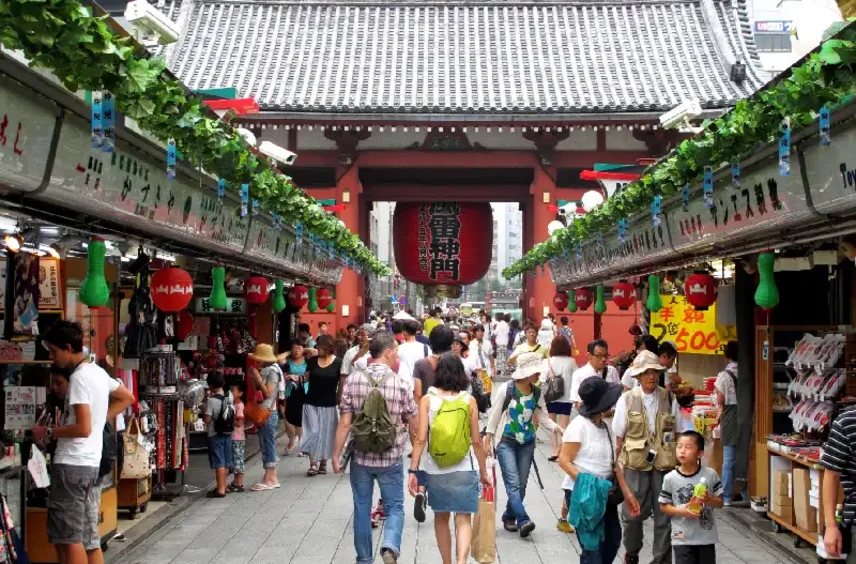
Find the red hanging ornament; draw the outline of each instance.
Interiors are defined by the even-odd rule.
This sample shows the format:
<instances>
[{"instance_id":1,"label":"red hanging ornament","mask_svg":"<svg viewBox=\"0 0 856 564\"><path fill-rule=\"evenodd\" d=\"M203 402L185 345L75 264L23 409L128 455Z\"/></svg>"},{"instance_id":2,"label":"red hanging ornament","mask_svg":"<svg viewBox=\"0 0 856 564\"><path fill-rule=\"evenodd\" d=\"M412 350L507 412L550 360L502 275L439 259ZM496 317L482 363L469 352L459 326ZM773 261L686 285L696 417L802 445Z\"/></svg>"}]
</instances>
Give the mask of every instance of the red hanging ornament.
<instances>
[{"instance_id":1,"label":"red hanging ornament","mask_svg":"<svg viewBox=\"0 0 856 564\"><path fill-rule=\"evenodd\" d=\"M717 286L716 279L710 274L706 272L696 272L687 278L684 285L686 301L700 311L706 311L709 307L715 303L717 296Z\"/></svg>"},{"instance_id":2,"label":"red hanging ornament","mask_svg":"<svg viewBox=\"0 0 856 564\"><path fill-rule=\"evenodd\" d=\"M261 305L268 299L268 281L266 278L259 276L254 276L249 278L245 282L245 292L248 303L252 305Z\"/></svg>"},{"instance_id":3,"label":"red hanging ornament","mask_svg":"<svg viewBox=\"0 0 856 564\"><path fill-rule=\"evenodd\" d=\"M582 311L586 311L592 305L594 301L594 297L592 291L586 288L576 290L575 301L578 308Z\"/></svg>"},{"instance_id":4,"label":"red hanging ornament","mask_svg":"<svg viewBox=\"0 0 856 564\"><path fill-rule=\"evenodd\" d=\"M569 303L569 297L567 293L562 291L559 291L554 295L553 302L554 305L558 311L564 311L568 307Z\"/></svg>"},{"instance_id":5,"label":"red hanging ornament","mask_svg":"<svg viewBox=\"0 0 856 564\"><path fill-rule=\"evenodd\" d=\"M191 313L187 310L182 310L178 315L176 330L176 335L179 341L185 341L192 333L194 329L194 319Z\"/></svg>"},{"instance_id":6,"label":"red hanging ornament","mask_svg":"<svg viewBox=\"0 0 856 564\"><path fill-rule=\"evenodd\" d=\"M193 282L189 273L177 267L159 269L151 278L151 296L155 306L163 312L175 313L185 309L193 297Z\"/></svg>"},{"instance_id":7,"label":"red hanging ornament","mask_svg":"<svg viewBox=\"0 0 856 564\"><path fill-rule=\"evenodd\" d=\"M326 288L319 288L316 293L316 301L319 309L324 310L332 303L333 299L332 294L330 290Z\"/></svg>"},{"instance_id":8,"label":"red hanging ornament","mask_svg":"<svg viewBox=\"0 0 856 564\"><path fill-rule=\"evenodd\" d=\"M307 287L300 285L291 288L288 293L288 300L291 307L299 309L305 307L309 301L309 291Z\"/></svg>"},{"instance_id":9,"label":"red hanging ornament","mask_svg":"<svg viewBox=\"0 0 856 564\"><path fill-rule=\"evenodd\" d=\"M626 311L636 303L637 296L635 286L629 282L621 281L614 285L612 291L612 301L618 306L620 310Z\"/></svg>"}]
</instances>

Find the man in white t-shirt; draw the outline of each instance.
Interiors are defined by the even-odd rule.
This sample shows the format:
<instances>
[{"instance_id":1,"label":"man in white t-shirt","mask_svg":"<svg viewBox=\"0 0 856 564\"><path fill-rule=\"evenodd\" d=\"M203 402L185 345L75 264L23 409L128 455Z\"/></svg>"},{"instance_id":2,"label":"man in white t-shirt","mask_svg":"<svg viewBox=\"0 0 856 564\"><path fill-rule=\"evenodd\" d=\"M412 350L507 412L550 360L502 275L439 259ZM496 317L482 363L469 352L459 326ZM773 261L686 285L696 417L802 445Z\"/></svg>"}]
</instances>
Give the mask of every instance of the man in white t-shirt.
<instances>
[{"instance_id":1,"label":"man in white t-shirt","mask_svg":"<svg viewBox=\"0 0 856 564\"><path fill-rule=\"evenodd\" d=\"M399 366L398 375L403 378L405 378L409 381L411 389L413 388L413 374L415 366L418 361L429 357L432 353L430 347L416 340L416 335L420 329L420 325L415 319L408 319L402 321L402 326L404 342L399 344L398 351Z\"/></svg>"},{"instance_id":2,"label":"man in white t-shirt","mask_svg":"<svg viewBox=\"0 0 856 564\"><path fill-rule=\"evenodd\" d=\"M340 372L341 376L348 377L356 370L365 369L369 358L370 358L369 343L376 330L375 326L371 324L365 324L357 330L355 337L355 345L348 349L344 356Z\"/></svg>"},{"instance_id":3,"label":"man in white t-shirt","mask_svg":"<svg viewBox=\"0 0 856 564\"><path fill-rule=\"evenodd\" d=\"M97 484L102 455L104 426L107 421L112 421L135 401L133 394L97 365L88 363L83 348L83 333L80 324L68 321L58 321L44 336L42 340L55 364L54 370L66 375L69 382L61 424L54 428L34 427L32 433L35 440L56 439L57 444L51 465L51 486L48 504L47 533L49 542L55 546L60 564L103 564L98 529L98 510L100 502L100 488Z\"/></svg>"},{"instance_id":4,"label":"man in white t-shirt","mask_svg":"<svg viewBox=\"0 0 856 564\"><path fill-rule=\"evenodd\" d=\"M496 320L494 334L494 338L496 346L495 353L495 359L496 375L499 377L505 377L507 372L508 364L508 350L510 327L502 313L497 313L495 317Z\"/></svg>"},{"instance_id":5,"label":"man in white t-shirt","mask_svg":"<svg viewBox=\"0 0 856 564\"><path fill-rule=\"evenodd\" d=\"M601 339L597 339L589 343L587 348L589 359L588 363L574 372L572 377L570 395L570 399L578 411L581 401L579 390L580 386L585 379L596 376L604 379L609 383L620 383L620 379L617 371L614 367L607 364L609 358L607 342ZM604 378L604 369L607 371Z\"/></svg>"},{"instance_id":6,"label":"man in white t-shirt","mask_svg":"<svg viewBox=\"0 0 856 564\"><path fill-rule=\"evenodd\" d=\"M472 339L469 344L470 355L473 359L479 370L484 370L489 378L493 378L495 372L494 368L493 349L491 344L485 333L484 326L478 324L474 330Z\"/></svg>"}]
</instances>

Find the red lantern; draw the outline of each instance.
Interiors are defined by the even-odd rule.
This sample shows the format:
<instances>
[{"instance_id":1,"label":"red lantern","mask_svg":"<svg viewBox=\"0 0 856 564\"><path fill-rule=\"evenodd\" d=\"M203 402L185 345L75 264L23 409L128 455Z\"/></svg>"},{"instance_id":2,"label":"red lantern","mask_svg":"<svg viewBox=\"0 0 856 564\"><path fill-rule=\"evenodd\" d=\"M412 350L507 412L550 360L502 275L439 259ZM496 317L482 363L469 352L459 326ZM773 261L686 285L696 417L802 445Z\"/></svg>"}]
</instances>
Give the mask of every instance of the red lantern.
<instances>
[{"instance_id":1,"label":"red lantern","mask_svg":"<svg viewBox=\"0 0 856 564\"><path fill-rule=\"evenodd\" d=\"M576 291L575 300L578 308L582 311L586 311L592 305L594 301L594 297L592 291L586 288L583 288Z\"/></svg>"},{"instance_id":2,"label":"red lantern","mask_svg":"<svg viewBox=\"0 0 856 564\"><path fill-rule=\"evenodd\" d=\"M332 294L330 290L325 288L319 288L316 293L316 301L319 309L324 310L332 303L333 299Z\"/></svg>"},{"instance_id":3,"label":"red lantern","mask_svg":"<svg viewBox=\"0 0 856 564\"><path fill-rule=\"evenodd\" d=\"M492 210L489 203L470 203L436 202L432 203L400 203L396 205L393 221L394 249L397 267L403 277L415 283L425 285L466 285L475 283L487 273L492 258L493 226Z\"/></svg>"},{"instance_id":4,"label":"red lantern","mask_svg":"<svg viewBox=\"0 0 856 564\"><path fill-rule=\"evenodd\" d=\"M709 307L715 303L717 296L717 284L715 278L710 274L706 272L696 272L686 279L684 288L686 301L700 311L706 311Z\"/></svg>"},{"instance_id":5,"label":"red lantern","mask_svg":"<svg viewBox=\"0 0 856 564\"><path fill-rule=\"evenodd\" d=\"M634 285L628 282L622 281L613 286L612 293L612 301L618 306L620 310L627 310L634 305L637 299L636 289Z\"/></svg>"},{"instance_id":6,"label":"red lantern","mask_svg":"<svg viewBox=\"0 0 856 564\"><path fill-rule=\"evenodd\" d=\"M175 333L179 341L185 341L192 333L194 329L194 319L191 313L187 310L182 310L179 314L177 320L176 332Z\"/></svg>"},{"instance_id":7,"label":"red lantern","mask_svg":"<svg viewBox=\"0 0 856 564\"><path fill-rule=\"evenodd\" d=\"M559 291L554 295L553 302L554 305L558 311L564 311L569 304L569 295L565 292Z\"/></svg>"},{"instance_id":8,"label":"red lantern","mask_svg":"<svg viewBox=\"0 0 856 564\"><path fill-rule=\"evenodd\" d=\"M161 311L171 313L179 312L188 305L193 295L193 282L189 273L177 267L169 267L157 271L151 278L151 296L154 303Z\"/></svg>"},{"instance_id":9,"label":"red lantern","mask_svg":"<svg viewBox=\"0 0 856 564\"><path fill-rule=\"evenodd\" d=\"M309 291L307 287L300 285L291 288L288 293L288 300L290 305L294 308L300 309L306 306L309 301Z\"/></svg>"},{"instance_id":10,"label":"red lantern","mask_svg":"<svg viewBox=\"0 0 856 564\"><path fill-rule=\"evenodd\" d=\"M248 303L252 305L261 305L268 299L268 282L266 278L259 276L254 276L249 278L245 282L245 293Z\"/></svg>"}]
</instances>

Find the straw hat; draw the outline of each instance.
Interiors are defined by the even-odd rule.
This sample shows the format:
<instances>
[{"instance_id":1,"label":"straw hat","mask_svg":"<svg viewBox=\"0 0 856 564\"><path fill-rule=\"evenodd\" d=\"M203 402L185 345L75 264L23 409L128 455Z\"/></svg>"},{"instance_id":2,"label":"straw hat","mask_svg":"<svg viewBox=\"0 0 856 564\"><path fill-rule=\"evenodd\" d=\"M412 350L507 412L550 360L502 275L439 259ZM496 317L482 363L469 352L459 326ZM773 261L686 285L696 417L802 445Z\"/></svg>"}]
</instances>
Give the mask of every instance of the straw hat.
<instances>
[{"instance_id":1,"label":"straw hat","mask_svg":"<svg viewBox=\"0 0 856 564\"><path fill-rule=\"evenodd\" d=\"M527 378L545 371L545 366L544 358L538 353L531 352L520 354L517 360L517 368L512 375L513 380L519 380Z\"/></svg>"},{"instance_id":2,"label":"straw hat","mask_svg":"<svg viewBox=\"0 0 856 564\"><path fill-rule=\"evenodd\" d=\"M264 363L276 363L278 360L273 351L273 347L268 344L258 343L253 353L248 354L248 357L252 360Z\"/></svg>"},{"instance_id":3,"label":"straw hat","mask_svg":"<svg viewBox=\"0 0 856 564\"><path fill-rule=\"evenodd\" d=\"M660 365L658 357L651 351L644 350L638 353L631 365L627 368L626 373L632 377L636 377L648 370L653 369L659 371L667 370L664 366Z\"/></svg>"}]
</instances>

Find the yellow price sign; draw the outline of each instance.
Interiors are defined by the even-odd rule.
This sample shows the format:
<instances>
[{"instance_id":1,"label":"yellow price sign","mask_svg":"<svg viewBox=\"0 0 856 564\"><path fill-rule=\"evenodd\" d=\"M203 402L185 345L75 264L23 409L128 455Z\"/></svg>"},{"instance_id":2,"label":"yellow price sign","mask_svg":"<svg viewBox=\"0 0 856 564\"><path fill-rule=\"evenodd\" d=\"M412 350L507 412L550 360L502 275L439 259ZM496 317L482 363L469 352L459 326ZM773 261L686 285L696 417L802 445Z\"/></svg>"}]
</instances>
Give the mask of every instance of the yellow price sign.
<instances>
[{"instance_id":1,"label":"yellow price sign","mask_svg":"<svg viewBox=\"0 0 856 564\"><path fill-rule=\"evenodd\" d=\"M662 295L663 308L659 311L651 313L650 333L659 341L673 341L676 345L679 353L704 354L718 355L723 353L727 342L737 338L736 326L730 325L716 325L716 303L705 311L698 311L691 305L687 304L684 296Z\"/></svg>"}]
</instances>

